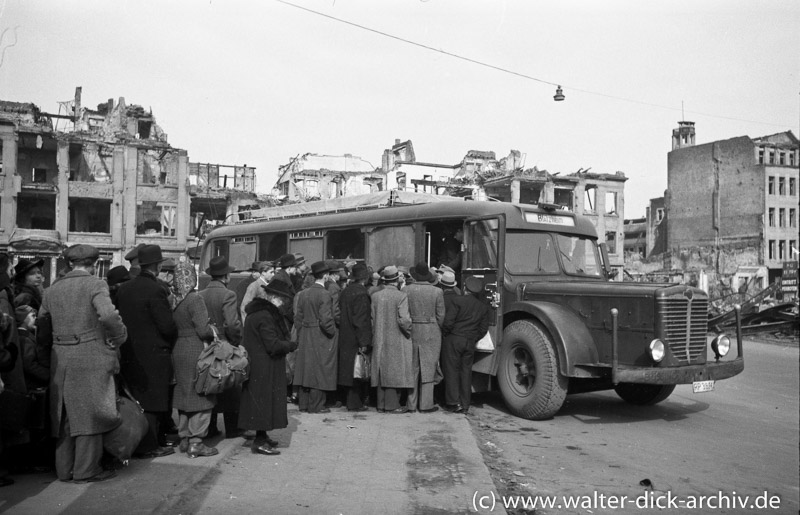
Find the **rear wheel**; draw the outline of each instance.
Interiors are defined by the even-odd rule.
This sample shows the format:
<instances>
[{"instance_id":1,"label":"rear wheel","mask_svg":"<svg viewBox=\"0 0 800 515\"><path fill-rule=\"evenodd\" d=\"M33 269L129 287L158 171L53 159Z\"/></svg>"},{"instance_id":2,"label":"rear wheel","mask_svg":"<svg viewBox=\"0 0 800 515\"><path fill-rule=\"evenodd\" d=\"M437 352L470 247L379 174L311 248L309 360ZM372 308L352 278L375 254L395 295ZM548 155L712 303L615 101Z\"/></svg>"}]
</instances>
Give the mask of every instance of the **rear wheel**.
<instances>
[{"instance_id":1,"label":"rear wheel","mask_svg":"<svg viewBox=\"0 0 800 515\"><path fill-rule=\"evenodd\" d=\"M565 400L569 379L560 374L557 355L552 339L540 325L531 321L522 320L511 323L505 330L499 360L497 380L506 404L514 415L528 419L538 420L550 418L559 410Z\"/></svg>"},{"instance_id":2,"label":"rear wheel","mask_svg":"<svg viewBox=\"0 0 800 515\"><path fill-rule=\"evenodd\" d=\"M675 389L675 385L659 385L631 383L620 383L614 388L619 397L630 404L639 405L654 405L668 398Z\"/></svg>"}]
</instances>

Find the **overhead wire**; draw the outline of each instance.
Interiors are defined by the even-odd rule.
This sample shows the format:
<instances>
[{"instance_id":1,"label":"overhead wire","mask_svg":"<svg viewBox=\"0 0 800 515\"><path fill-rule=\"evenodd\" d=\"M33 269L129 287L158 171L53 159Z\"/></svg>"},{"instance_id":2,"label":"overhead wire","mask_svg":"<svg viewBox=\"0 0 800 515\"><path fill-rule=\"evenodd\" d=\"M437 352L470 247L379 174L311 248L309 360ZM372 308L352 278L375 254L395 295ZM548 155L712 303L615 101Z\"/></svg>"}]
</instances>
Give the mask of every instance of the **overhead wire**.
<instances>
[{"instance_id":1,"label":"overhead wire","mask_svg":"<svg viewBox=\"0 0 800 515\"><path fill-rule=\"evenodd\" d=\"M481 61L408 39L318 11L284 0L274 0L277 2L303 11L370 32L414 46L445 55L474 64L522 78L572 91L640 105L674 111L682 111L683 107L675 107L643 101L566 85L563 83L550 81ZM719 119L779 127L785 127L784 124L745 119L695 111L687 111L695 115Z\"/></svg>"}]
</instances>

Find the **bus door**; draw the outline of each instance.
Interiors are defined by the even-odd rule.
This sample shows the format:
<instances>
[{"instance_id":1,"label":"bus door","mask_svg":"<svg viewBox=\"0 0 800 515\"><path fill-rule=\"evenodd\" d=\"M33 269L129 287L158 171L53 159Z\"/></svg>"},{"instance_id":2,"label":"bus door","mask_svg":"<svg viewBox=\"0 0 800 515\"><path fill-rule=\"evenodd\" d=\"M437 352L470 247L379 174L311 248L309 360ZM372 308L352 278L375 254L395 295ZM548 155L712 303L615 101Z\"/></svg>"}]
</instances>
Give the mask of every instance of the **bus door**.
<instances>
[{"instance_id":1,"label":"bus door","mask_svg":"<svg viewBox=\"0 0 800 515\"><path fill-rule=\"evenodd\" d=\"M483 287L483 299L490 307L491 318L488 333L479 342L476 350L473 371L489 374L495 374L496 350L501 341L503 329L501 300L504 268L502 265L504 257L505 221L504 217L471 218L465 221L463 235L464 250L462 259L461 284L463 289L467 277L473 276L481 280ZM474 381L475 390L480 391L480 386Z\"/></svg>"}]
</instances>

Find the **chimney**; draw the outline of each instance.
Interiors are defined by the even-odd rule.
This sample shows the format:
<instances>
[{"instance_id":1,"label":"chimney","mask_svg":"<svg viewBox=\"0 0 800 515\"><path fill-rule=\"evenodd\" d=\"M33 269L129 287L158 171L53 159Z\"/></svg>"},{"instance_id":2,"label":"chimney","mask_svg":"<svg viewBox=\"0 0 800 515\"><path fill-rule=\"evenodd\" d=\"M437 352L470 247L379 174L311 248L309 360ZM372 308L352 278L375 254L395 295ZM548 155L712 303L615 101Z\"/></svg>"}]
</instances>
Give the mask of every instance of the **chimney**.
<instances>
[{"instance_id":1,"label":"chimney","mask_svg":"<svg viewBox=\"0 0 800 515\"><path fill-rule=\"evenodd\" d=\"M81 112L81 107L82 87L78 86L80 87L76 87L74 101L74 123L76 124L76 128L80 120Z\"/></svg>"},{"instance_id":2,"label":"chimney","mask_svg":"<svg viewBox=\"0 0 800 515\"><path fill-rule=\"evenodd\" d=\"M395 145L399 145L401 142L401 140L399 139L395 139Z\"/></svg>"}]
</instances>

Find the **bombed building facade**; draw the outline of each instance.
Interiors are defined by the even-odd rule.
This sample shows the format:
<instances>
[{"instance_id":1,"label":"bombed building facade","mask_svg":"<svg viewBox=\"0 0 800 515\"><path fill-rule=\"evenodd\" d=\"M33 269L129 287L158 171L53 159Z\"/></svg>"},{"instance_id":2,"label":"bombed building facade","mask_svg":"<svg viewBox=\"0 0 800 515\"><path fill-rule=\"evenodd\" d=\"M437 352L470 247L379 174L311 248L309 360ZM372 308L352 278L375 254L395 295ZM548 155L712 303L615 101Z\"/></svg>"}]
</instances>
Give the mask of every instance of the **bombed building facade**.
<instances>
[{"instance_id":1,"label":"bombed building facade","mask_svg":"<svg viewBox=\"0 0 800 515\"><path fill-rule=\"evenodd\" d=\"M160 245L166 257L181 257L194 240L187 150L172 147L152 113L140 106L127 104L124 98L109 100L92 109L82 105L82 90L78 87L73 100L59 103L59 114L42 112L35 104L0 101L0 142L2 146L0 176L0 250L13 252L17 257L44 259L44 275L48 285L64 267L60 255L64 247L79 243L92 244L100 250L99 271L101 275L110 267L124 262L123 256L132 248L141 243Z\"/></svg>"}]
</instances>

